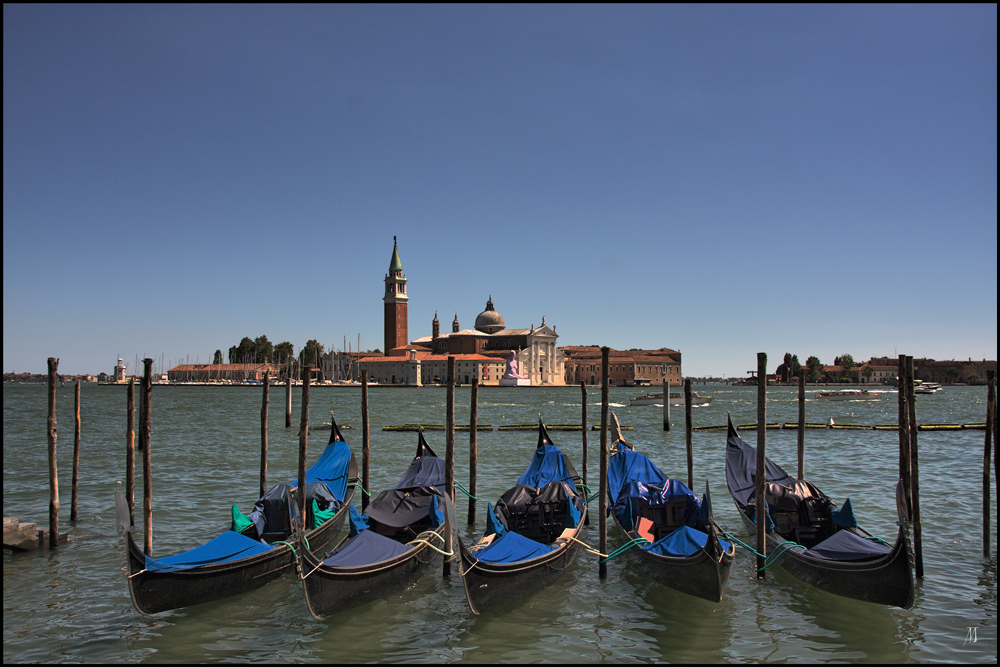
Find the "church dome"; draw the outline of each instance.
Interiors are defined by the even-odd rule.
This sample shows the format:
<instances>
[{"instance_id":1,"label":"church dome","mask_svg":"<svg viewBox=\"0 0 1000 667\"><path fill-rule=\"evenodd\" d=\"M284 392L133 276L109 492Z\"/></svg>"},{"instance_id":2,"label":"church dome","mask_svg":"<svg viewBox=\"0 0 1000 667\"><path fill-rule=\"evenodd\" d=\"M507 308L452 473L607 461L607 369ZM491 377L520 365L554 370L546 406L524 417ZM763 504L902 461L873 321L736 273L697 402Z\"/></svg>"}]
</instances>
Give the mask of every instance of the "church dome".
<instances>
[{"instance_id":1,"label":"church dome","mask_svg":"<svg viewBox=\"0 0 1000 667\"><path fill-rule=\"evenodd\" d=\"M486 309L478 315L475 321L475 329L482 332L490 334L495 333L505 328L505 323L503 318L499 313L495 311L491 296L486 305Z\"/></svg>"}]
</instances>

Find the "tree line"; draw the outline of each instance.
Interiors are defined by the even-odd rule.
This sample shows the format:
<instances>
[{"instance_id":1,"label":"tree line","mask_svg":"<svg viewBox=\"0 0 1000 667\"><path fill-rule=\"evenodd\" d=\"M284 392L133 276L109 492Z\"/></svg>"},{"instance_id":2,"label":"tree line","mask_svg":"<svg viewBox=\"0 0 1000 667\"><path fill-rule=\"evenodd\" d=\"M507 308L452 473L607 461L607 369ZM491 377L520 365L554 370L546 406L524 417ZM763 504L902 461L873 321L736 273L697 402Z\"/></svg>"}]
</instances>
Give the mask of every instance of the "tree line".
<instances>
[{"instance_id":1,"label":"tree line","mask_svg":"<svg viewBox=\"0 0 1000 667\"><path fill-rule=\"evenodd\" d=\"M253 339L244 336L238 345L231 346L228 350L228 364L256 364L269 363L282 367L291 364L297 366L308 365L317 368L321 366L321 358L326 353L325 346L314 339L309 340L300 351L296 359L294 352L294 346L288 340L274 345L269 340L265 334ZM213 364L223 364L223 351L215 350Z\"/></svg>"},{"instance_id":2,"label":"tree line","mask_svg":"<svg viewBox=\"0 0 1000 667\"><path fill-rule=\"evenodd\" d=\"M833 365L840 368L840 373L824 370L824 364L815 356L808 357L804 368L806 381L814 383L823 381L830 382L849 382L855 380L851 376L851 370L859 365L854 360L852 354L845 354L835 357ZM776 375L780 381L786 383L797 377L799 372L803 367L799 361L797 355L786 352L783 358L783 363L776 368ZM871 367L866 365L861 372L869 381L873 373Z\"/></svg>"}]
</instances>

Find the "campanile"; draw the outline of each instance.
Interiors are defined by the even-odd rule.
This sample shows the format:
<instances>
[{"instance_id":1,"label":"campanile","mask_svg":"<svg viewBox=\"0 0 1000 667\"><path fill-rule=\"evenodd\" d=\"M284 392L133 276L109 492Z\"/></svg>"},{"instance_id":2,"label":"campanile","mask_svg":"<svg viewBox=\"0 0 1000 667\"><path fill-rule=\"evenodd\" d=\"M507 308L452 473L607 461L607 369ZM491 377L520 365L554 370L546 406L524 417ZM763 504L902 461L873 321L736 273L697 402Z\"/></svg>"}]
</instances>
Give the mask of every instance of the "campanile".
<instances>
[{"instance_id":1,"label":"campanile","mask_svg":"<svg viewBox=\"0 0 1000 667\"><path fill-rule=\"evenodd\" d=\"M403 273L394 235L394 246L388 272L385 277L384 308L384 354L388 355L393 348L408 345L408 337L406 278Z\"/></svg>"}]
</instances>

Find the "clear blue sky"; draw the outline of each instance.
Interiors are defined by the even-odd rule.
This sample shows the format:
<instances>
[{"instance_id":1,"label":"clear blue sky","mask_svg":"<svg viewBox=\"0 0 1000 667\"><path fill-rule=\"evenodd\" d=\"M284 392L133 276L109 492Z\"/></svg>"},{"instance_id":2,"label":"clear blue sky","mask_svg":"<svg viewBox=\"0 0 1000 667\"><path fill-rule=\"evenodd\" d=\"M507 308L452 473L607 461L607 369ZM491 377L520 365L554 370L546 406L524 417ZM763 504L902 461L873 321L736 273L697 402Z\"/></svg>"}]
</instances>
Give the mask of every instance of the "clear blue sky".
<instances>
[{"instance_id":1,"label":"clear blue sky","mask_svg":"<svg viewBox=\"0 0 1000 667\"><path fill-rule=\"evenodd\" d=\"M997 6L969 6L87 6L3 5L3 370L43 372L47 356L60 356L62 373L110 372L117 356L204 360L250 335L301 346L310 338L340 349L345 338L366 348L382 347L382 292L395 234L408 283L410 339L428 334L435 311L447 331L455 314L469 328L490 295L511 328L555 324L560 344L680 349L684 374L745 376L763 350L773 370L786 351L831 363L837 354L997 359Z\"/></svg>"}]
</instances>

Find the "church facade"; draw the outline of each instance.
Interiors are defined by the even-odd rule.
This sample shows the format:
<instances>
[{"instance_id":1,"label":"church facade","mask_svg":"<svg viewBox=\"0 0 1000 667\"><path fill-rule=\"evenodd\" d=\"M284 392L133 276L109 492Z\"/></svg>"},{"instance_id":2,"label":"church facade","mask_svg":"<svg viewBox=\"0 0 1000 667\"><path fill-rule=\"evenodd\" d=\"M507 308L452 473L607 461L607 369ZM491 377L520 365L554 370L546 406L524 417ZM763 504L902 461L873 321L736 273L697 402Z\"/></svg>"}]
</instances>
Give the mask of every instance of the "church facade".
<instances>
[{"instance_id":1,"label":"church facade","mask_svg":"<svg viewBox=\"0 0 1000 667\"><path fill-rule=\"evenodd\" d=\"M432 325L432 334L408 342L408 308L407 279L403 273L395 237L389 269L384 278L384 356L369 356L358 360L359 369L367 370L370 379L380 384L414 386L446 382L447 357L456 356L456 381L461 384L476 383L490 385L498 385L513 351L519 375L529 380L532 386L565 385L565 356L558 348L555 327L548 327L543 316L541 326L522 329L508 329L503 317L496 311L490 295L484 311L477 316L474 329L461 330L456 312L451 332L442 333L436 313Z\"/></svg>"}]
</instances>

